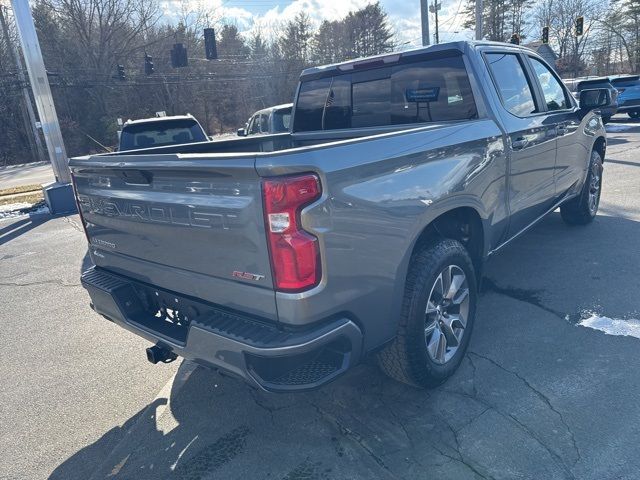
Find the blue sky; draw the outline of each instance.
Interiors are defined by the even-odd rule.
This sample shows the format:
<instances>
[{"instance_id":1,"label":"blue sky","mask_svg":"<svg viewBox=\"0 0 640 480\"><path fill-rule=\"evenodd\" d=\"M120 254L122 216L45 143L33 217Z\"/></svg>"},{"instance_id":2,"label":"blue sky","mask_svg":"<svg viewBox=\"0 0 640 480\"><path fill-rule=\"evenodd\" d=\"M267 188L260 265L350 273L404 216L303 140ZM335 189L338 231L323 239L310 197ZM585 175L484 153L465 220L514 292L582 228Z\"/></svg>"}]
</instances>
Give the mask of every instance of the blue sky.
<instances>
[{"instance_id":1,"label":"blue sky","mask_svg":"<svg viewBox=\"0 0 640 480\"><path fill-rule=\"evenodd\" d=\"M372 1L369 0L162 0L161 3L166 16L172 17L186 14L200 10L206 10L213 19L234 22L243 33L258 28L268 35L278 30L278 25L294 16L301 11L308 13L314 23L318 24L324 19L333 20L343 17L351 10L359 9ZM420 10L420 0L383 0L379 2L389 15L393 27L400 42L407 42L406 47L421 45ZM468 39L472 37L471 32L462 29L464 0L443 0L439 18L441 42L460 39ZM431 30L433 43L434 19L431 15Z\"/></svg>"}]
</instances>

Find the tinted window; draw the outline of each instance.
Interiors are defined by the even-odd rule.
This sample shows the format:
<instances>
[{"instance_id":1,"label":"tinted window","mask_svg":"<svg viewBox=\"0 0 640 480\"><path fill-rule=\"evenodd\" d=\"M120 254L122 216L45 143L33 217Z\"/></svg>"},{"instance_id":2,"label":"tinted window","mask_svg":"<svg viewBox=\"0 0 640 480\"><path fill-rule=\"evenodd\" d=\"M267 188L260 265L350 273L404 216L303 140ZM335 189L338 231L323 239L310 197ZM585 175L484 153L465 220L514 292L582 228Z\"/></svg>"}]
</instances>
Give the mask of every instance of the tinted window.
<instances>
[{"instance_id":1,"label":"tinted window","mask_svg":"<svg viewBox=\"0 0 640 480\"><path fill-rule=\"evenodd\" d=\"M379 79L352 84L352 116L351 123L352 127L365 127L387 125L391 124L390 119L391 104L390 100L391 94L391 78ZM325 129L330 129L335 127L325 124Z\"/></svg>"},{"instance_id":2,"label":"tinted window","mask_svg":"<svg viewBox=\"0 0 640 480\"><path fill-rule=\"evenodd\" d=\"M475 103L466 71L461 57L454 57L394 67L392 79L392 124L398 124L457 120L475 118L477 114Z\"/></svg>"},{"instance_id":3,"label":"tinted window","mask_svg":"<svg viewBox=\"0 0 640 480\"><path fill-rule=\"evenodd\" d=\"M491 53L486 55L489 67L493 75L494 81L502 99L504 107L510 112L518 116L524 116L536 112L533 94L519 59L516 54L496 53Z\"/></svg>"},{"instance_id":4,"label":"tinted window","mask_svg":"<svg viewBox=\"0 0 640 480\"><path fill-rule=\"evenodd\" d=\"M567 109L569 104L565 94L565 92L560 82L552 73L547 66L538 60L532 57L530 57L534 71L542 88L545 100L548 110L558 110Z\"/></svg>"},{"instance_id":5,"label":"tinted window","mask_svg":"<svg viewBox=\"0 0 640 480\"><path fill-rule=\"evenodd\" d=\"M291 112L291 108L289 108L284 110L280 110L273 113L273 126L274 132L283 132L288 131L290 126Z\"/></svg>"},{"instance_id":6,"label":"tinted window","mask_svg":"<svg viewBox=\"0 0 640 480\"><path fill-rule=\"evenodd\" d=\"M640 84L640 79L637 78L639 77L629 77L623 78L625 77L621 78L615 78L611 80L611 83L616 87L629 87L636 86Z\"/></svg>"},{"instance_id":7,"label":"tinted window","mask_svg":"<svg viewBox=\"0 0 640 480\"><path fill-rule=\"evenodd\" d=\"M251 136L251 134L256 134L260 132L259 128L260 126L258 119L259 117L256 115L250 119L249 124L248 132Z\"/></svg>"},{"instance_id":8,"label":"tinted window","mask_svg":"<svg viewBox=\"0 0 640 480\"><path fill-rule=\"evenodd\" d=\"M305 131L322 130L322 121L324 108L328 98L329 88L331 84L331 78L325 78L302 83L300 89L296 106L295 119L295 131Z\"/></svg>"},{"instance_id":9,"label":"tinted window","mask_svg":"<svg viewBox=\"0 0 640 480\"><path fill-rule=\"evenodd\" d=\"M129 150L177 144L199 142L207 140L206 136L199 125L193 120L160 120L156 122L151 122L138 124L128 125L124 127L121 133L120 144L120 150Z\"/></svg>"},{"instance_id":10,"label":"tinted window","mask_svg":"<svg viewBox=\"0 0 640 480\"><path fill-rule=\"evenodd\" d=\"M268 114L262 114L259 119L260 125L260 129L261 133L269 133L268 116Z\"/></svg>"},{"instance_id":11,"label":"tinted window","mask_svg":"<svg viewBox=\"0 0 640 480\"><path fill-rule=\"evenodd\" d=\"M468 119L477 117L477 111L462 57L456 56L388 67L304 82L301 87L296 112L294 131L325 130L354 127L366 127Z\"/></svg>"}]
</instances>

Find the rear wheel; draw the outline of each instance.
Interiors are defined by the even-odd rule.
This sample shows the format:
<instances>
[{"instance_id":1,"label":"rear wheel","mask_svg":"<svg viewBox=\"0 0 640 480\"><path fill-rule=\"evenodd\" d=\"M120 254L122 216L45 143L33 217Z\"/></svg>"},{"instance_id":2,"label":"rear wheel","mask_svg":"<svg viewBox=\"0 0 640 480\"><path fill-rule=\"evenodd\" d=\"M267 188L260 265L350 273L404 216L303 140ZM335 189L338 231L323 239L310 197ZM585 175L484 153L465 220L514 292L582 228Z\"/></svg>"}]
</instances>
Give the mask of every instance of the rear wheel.
<instances>
[{"instance_id":1,"label":"rear wheel","mask_svg":"<svg viewBox=\"0 0 640 480\"><path fill-rule=\"evenodd\" d=\"M632 110L627 113L630 118L635 119L639 118L640 116L640 110Z\"/></svg>"},{"instance_id":2,"label":"rear wheel","mask_svg":"<svg viewBox=\"0 0 640 480\"><path fill-rule=\"evenodd\" d=\"M584 225L590 223L595 217L598 210L601 192L603 167L601 157L598 152L593 151L591 155L591 160L588 174L580 194L560 207L561 217L567 223L573 225Z\"/></svg>"},{"instance_id":3,"label":"rear wheel","mask_svg":"<svg viewBox=\"0 0 640 480\"><path fill-rule=\"evenodd\" d=\"M443 239L422 249L412 257L412 263L407 279L398 332L394 341L378 354L378 362L384 372L396 380L419 387L433 387L442 383L455 372L465 354L474 324L477 295L477 285L473 264L466 249L457 240Z\"/></svg>"}]
</instances>

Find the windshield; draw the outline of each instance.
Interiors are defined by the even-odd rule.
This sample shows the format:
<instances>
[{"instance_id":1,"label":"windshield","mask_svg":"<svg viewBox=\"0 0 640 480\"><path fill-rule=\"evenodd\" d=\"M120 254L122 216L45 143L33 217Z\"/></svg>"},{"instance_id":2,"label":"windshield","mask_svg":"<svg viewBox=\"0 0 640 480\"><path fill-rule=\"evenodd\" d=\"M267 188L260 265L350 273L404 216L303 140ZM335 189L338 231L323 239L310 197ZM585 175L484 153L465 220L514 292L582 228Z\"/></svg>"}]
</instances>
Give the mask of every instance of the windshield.
<instances>
[{"instance_id":1,"label":"windshield","mask_svg":"<svg viewBox=\"0 0 640 480\"><path fill-rule=\"evenodd\" d=\"M147 122L139 124L126 125L121 132L120 151L155 147L160 146L206 141L207 138L202 129L195 120L187 119L181 119L179 120L162 120L155 122Z\"/></svg>"},{"instance_id":2,"label":"windshield","mask_svg":"<svg viewBox=\"0 0 640 480\"><path fill-rule=\"evenodd\" d=\"M467 73L461 56L426 60L306 81L302 83L297 101L293 130L297 132L303 131L324 130L447 121L477 118L476 107Z\"/></svg>"}]
</instances>

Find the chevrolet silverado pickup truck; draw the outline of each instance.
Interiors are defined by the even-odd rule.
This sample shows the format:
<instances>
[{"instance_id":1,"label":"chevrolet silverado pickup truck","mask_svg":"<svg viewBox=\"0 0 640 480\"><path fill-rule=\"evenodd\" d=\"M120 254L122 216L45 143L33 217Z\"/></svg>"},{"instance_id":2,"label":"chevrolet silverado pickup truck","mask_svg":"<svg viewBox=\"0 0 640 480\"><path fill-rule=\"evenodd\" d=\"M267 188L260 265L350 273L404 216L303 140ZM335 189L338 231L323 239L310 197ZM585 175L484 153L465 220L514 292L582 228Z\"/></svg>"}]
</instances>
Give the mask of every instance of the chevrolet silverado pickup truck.
<instances>
[{"instance_id":1,"label":"chevrolet silverado pickup truck","mask_svg":"<svg viewBox=\"0 0 640 480\"><path fill-rule=\"evenodd\" d=\"M441 384L461 363L474 326L479 284L485 260L557 207L567 224L588 224L598 212L606 139L599 108L609 101L607 90L582 90L578 103L552 69L533 51L514 45L484 42L457 42L308 69L301 74L294 105L291 132L74 158L70 163L79 208L94 266L81 276L95 312L153 343L146 355L153 363L170 361L181 356L272 392L312 389L333 380L367 356L376 357L382 369L395 379L424 388Z\"/></svg>"}]
</instances>

